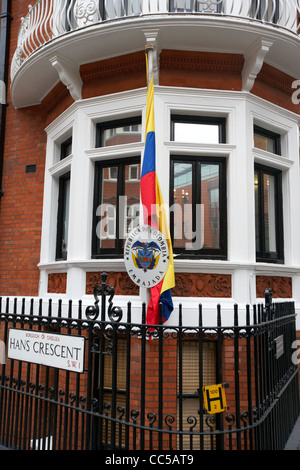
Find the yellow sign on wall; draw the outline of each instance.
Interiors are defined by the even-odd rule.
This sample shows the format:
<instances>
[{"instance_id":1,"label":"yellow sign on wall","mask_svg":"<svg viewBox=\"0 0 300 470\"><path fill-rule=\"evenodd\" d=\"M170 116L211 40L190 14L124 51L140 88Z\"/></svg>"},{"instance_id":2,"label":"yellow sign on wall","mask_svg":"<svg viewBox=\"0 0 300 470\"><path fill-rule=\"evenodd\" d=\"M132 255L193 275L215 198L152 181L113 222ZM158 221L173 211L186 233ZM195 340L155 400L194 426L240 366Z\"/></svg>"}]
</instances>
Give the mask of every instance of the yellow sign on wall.
<instances>
[{"instance_id":1,"label":"yellow sign on wall","mask_svg":"<svg viewBox=\"0 0 300 470\"><path fill-rule=\"evenodd\" d=\"M214 414L223 412L227 410L226 399L225 388L228 384L218 384L220 385L215 385L204 387L203 386L203 390L204 406L209 414Z\"/></svg>"}]
</instances>

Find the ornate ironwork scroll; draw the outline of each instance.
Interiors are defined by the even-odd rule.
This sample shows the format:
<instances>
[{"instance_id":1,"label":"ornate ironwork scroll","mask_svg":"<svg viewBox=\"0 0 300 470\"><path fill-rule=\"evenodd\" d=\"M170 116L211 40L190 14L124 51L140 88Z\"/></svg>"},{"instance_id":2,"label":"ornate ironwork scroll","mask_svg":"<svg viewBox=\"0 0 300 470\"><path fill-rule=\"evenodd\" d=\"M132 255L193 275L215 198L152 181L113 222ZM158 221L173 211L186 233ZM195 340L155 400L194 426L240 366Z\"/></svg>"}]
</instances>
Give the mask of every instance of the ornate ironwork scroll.
<instances>
[{"instance_id":1,"label":"ornate ironwork scroll","mask_svg":"<svg viewBox=\"0 0 300 470\"><path fill-rule=\"evenodd\" d=\"M105 321L106 311L106 297L108 297L108 308L107 312L109 320L112 322L120 322L122 318L123 313L121 308L113 305L113 299L115 294L114 287L107 284L108 275L105 272L101 274L101 284L96 285L93 291L95 302L93 306L88 306L86 309L86 315L87 319L97 321L101 312L101 321ZM99 306L100 302L99 296L101 296L101 311Z\"/></svg>"}]
</instances>

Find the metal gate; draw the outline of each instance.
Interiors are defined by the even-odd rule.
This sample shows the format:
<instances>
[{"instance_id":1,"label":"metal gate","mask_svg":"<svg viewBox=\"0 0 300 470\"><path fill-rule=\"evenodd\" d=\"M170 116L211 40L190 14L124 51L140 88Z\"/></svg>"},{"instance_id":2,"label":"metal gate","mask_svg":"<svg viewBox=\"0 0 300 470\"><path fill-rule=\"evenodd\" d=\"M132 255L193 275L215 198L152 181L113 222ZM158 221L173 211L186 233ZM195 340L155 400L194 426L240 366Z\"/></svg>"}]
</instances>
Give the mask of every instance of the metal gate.
<instances>
[{"instance_id":1,"label":"metal gate","mask_svg":"<svg viewBox=\"0 0 300 470\"><path fill-rule=\"evenodd\" d=\"M102 274L102 285L94 287L95 304L84 310L81 302L75 307L70 300L65 313L61 300L56 309L50 300L45 311L43 301L23 301L0 299L0 337L2 348L2 360L0 351L0 444L12 449L52 450L126 449L130 450L283 449L299 414L298 368L292 361L292 346L296 338L294 303L272 303L271 293L267 292L265 304L246 308L246 324L239 325L239 306L234 307L232 327L222 325L222 314L220 306L216 306L217 320L215 325L203 327L202 308L199 304L198 325L187 327L182 324L183 306L179 306L179 322L177 326L145 325L146 306L141 305L142 321L138 324L131 321L131 304L127 303L127 312L113 306L114 289L106 284L107 274ZM26 348L38 348L38 341L60 341L62 334L64 339L84 338L84 363L82 371L75 371L79 365L71 355L71 350L59 348L65 358L70 355L69 365L63 369L50 363L56 347L39 346L45 357L41 362L28 362ZM10 353L12 346L17 347L22 354L18 360ZM9 345L12 333L17 330L20 340ZM210 386L222 393L219 397L209 395ZM14 357L4 357L4 344L6 354Z\"/></svg>"}]
</instances>

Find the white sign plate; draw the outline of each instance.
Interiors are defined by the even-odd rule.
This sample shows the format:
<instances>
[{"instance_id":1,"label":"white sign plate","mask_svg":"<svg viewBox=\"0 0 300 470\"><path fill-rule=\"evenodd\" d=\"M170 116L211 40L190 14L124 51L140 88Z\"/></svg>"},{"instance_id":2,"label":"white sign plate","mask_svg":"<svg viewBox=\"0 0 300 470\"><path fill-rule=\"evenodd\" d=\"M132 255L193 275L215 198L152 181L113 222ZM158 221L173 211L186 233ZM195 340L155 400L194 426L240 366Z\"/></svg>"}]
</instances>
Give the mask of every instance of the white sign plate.
<instances>
[{"instance_id":1,"label":"white sign plate","mask_svg":"<svg viewBox=\"0 0 300 470\"><path fill-rule=\"evenodd\" d=\"M153 287L163 280L169 264L169 251L167 242L161 232L153 227L147 225L143 225L137 227L130 232L125 243L124 250L124 260L126 269L128 274L134 283L143 288L149 288Z\"/></svg>"},{"instance_id":2,"label":"white sign plate","mask_svg":"<svg viewBox=\"0 0 300 470\"><path fill-rule=\"evenodd\" d=\"M48 332L41 332L26 330L14 329L10 329L9 333L7 354L8 358L57 368L73 372L82 373L84 370L84 355L85 337L73 336L59 334Z\"/></svg>"}]
</instances>

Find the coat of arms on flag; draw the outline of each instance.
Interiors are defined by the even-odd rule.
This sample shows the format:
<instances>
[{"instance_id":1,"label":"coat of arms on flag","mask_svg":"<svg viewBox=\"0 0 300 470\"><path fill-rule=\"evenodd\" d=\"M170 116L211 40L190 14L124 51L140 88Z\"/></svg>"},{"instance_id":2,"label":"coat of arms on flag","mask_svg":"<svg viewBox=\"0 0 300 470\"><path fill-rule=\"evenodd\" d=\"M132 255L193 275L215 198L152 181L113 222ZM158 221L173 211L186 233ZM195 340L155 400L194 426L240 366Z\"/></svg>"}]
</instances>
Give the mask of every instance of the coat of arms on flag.
<instances>
[{"instance_id":1,"label":"coat of arms on flag","mask_svg":"<svg viewBox=\"0 0 300 470\"><path fill-rule=\"evenodd\" d=\"M157 243L153 242L145 243L147 242L136 241L132 248L132 256L135 266L139 269L146 271L155 269L160 258L161 251Z\"/></svg>"},{"instance_id":2,"label":"coat of arms on flag","mask_svg":"<svg viewBox=\"0 0 300 470\"><path fill-rule=\"evenodd\" d=\"M141 287L151 288L161 282L165 275L169 264L169 251L167 242L161 232L156 228L146 225L141 225L132 230L127 239L124 248L124 258L126 269L133 282Z\"/></svg>"}]
</instances>

